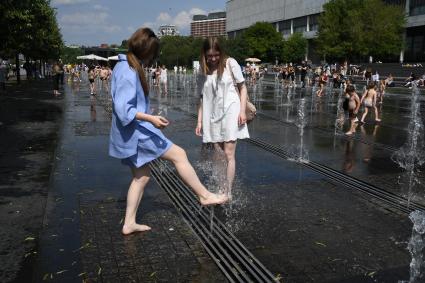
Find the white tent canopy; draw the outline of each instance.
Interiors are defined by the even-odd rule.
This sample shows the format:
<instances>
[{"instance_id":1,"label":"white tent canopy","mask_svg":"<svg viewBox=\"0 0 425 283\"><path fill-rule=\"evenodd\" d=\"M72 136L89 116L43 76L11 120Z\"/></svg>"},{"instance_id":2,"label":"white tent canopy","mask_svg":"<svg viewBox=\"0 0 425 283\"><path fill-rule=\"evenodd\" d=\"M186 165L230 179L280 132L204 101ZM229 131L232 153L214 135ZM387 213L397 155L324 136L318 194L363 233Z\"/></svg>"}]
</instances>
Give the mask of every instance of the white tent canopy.
<instances>
[{"instance_id":1,"label":"white tent canopy","mask_svg":"<svg viewBox=\"0 0 425 283\"><path fill-rule=\"evenodd\" d=\"M108 61L108 59L94 54L90 54L90 55L77 56L77 59L82 59L93 60L104 61Z\"/></svg>"},{"instance_id":2,"label":"white tent canopy","mask_svg":"<svg viewBox=\"0 0 425 283\"><path fill-rule=\"evenodd\" d=\"M112 60L119 60L118 57L118 55L114 56L111 56L107 58L109 60L107 61Z\"/></svg>"}]
</instances>

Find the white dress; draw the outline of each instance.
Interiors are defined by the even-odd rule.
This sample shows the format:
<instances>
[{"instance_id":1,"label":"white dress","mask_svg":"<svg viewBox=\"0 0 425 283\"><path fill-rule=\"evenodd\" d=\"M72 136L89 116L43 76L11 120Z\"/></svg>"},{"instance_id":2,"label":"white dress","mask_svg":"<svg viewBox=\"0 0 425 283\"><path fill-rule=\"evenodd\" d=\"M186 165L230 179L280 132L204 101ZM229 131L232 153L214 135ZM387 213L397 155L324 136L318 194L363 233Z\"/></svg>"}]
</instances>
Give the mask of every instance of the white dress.
<instances>
[{"instance_id":1,"label":"white dress","mask_svg":"<svg viewBox=\"0 0 425 283\"><path fill-rule=\"evenodd\" d=\"M246 124L238 126L238 118L240 111L240 99L233 83L232 77L228 69L228 65L232 69L233 75L237 83L245 82L239 65L233 58L229 58L221 79L217 79L217 74L207 75L198 75L198 92L202 98L202 117L203 143L209 143L235 141L241 139L249 138L248 128Z\"/></svg>"}]
</instances>

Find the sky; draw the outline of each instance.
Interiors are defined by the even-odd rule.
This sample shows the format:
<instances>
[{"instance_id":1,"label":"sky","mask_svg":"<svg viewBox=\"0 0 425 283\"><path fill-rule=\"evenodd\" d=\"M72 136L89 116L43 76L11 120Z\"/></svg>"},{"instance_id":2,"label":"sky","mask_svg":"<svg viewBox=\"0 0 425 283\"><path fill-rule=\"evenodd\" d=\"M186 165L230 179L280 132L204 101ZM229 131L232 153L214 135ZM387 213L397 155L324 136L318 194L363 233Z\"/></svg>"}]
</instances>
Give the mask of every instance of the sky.
<instances>
[{"instance_id":1,"label":"sky","mask_svg":"<svg viewBox=\"0 0 425 283\"><path fill-rule=\"evenodd\" d=\"M190 23L194 14L206 14L210 12L221 11L225 11L226 0L116 0L51 0L51 6L57 10L57 20L60 27L66 45L74 45L97 46L103 43L110 44L121 44L122 40L128 39L133 32L138 28L144 26L150 27L157 33L158 27L163 24L172 24L176 25L181 35L190 35Z\"/></svg>"}]
</instances>

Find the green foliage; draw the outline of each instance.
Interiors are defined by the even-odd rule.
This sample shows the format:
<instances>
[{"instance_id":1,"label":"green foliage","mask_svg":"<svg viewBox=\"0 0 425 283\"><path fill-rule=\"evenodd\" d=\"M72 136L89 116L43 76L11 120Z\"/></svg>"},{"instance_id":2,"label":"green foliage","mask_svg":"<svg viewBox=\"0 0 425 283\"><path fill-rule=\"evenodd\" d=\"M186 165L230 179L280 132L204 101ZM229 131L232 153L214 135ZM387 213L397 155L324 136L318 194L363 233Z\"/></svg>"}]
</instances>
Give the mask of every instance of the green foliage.
<instances>
[{"instance_id":1,"label":"green foliage","mask_svg":"<svg viewBox=\"0 0 425 283\"><path fill-rule=\"evenodd\" d=\"M159 58L159 63L166 65L169 69L176 65L179 66L183 66L192 67L192 61L199 60L200 52L203 40L199 38L190 37L184 36L163 36L160 41L161 43L161 50Z\"/></svg>"},{"instance_id":2,"label":"green foliage","mask_svg":"<svg viewBox=\"0 0 425 283\"><path fill-rule=\"evenodd\" d=\"M0 39L0 53L7 56L11 56L17 53L21 53L34 59L55 59L59 57L63 43L60 31L56 21L56 13L50 6L50 0L2 0L0 3Z\"/></svg>"},{"instance_id":3,"label":"green foliage","mask_svg":"<svg viewBox=\"0 0 425 283\"><path fill-rule=\"evenodd\" d=\"M247 51L246 44L243 37L240 36L233 39L230 38L226 40L223 40L223 48L227 54L228 55L238 61L240 64L243 63L246 58L250 57Z\"/></svg>"},{"instance_id":4,"label":"green foliage","mask_svg":"<svg viewBox=\"0 0 425 283\"><path fill-rule=\"evenodd\" d=\"M122 42L119 48L123 49L127 49L128 47L128 40L122 40Z\"/></svg>"},{"instance_id":5,"label":"green foliage","mask_svg":"<svg viewBox=\"0 0 425 283\"><path fill-rule=\"evenodd\" d=\"M400 7L387 5L381 0L331 0L323 6L324 10L319 19L319 26L317 42L318 44L318 52L323 55L339 59L351 59L366 56L383 56L397 54L402 49L402 35L405 19L404 10Z\"/></svg>"},{"instance_id":6,"label":"green foliage","mask_svg":"<svg viewBox=\"0 0 425 283\"><path fill-rule=\"evenodd\" d=\"M298 62L303 60L305 56L306 52L307 44L307 39L305 39L301 33L293 33L288 39L283 41L282 55L281 59L285 62Z\"/></svg>"},{"instance_id":7,"label":"green foliage","mask_svg":"<svg viewBox=\"0 0 425 283\"><path fill-rule=\"evenodd\" d=\"M255 57L260 59L264 62L274 62L276 56L281 56L279 51L282 44L282 35L276 31L272 24L263 22L258 22L246 29L242 36L244 42L246 46L246 54L251 57Z\"/></svg>"},{"instance_id":8,"label":"green foliage","mask_svg":"<svg viewBox=\"0 0 425 283\"><path fill-rule=\"evenodd\" d=\"M79 60L75 57L79 56L84 55L84 53L83 49L79 48L63 47L61 51L61 58L63 62L72 64L81 63L81 60Z\"/></svg>"}]
</instances>

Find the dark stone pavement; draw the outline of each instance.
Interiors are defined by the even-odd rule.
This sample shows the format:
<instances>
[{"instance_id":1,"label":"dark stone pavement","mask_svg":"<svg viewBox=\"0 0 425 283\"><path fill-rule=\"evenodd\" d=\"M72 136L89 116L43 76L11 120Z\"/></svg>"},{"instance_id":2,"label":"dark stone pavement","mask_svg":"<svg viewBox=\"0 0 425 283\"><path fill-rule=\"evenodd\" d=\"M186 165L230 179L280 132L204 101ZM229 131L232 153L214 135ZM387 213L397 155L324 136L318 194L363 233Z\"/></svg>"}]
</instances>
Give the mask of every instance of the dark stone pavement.
<instances>
[{"instance_id":1,"label":"dark stone pavement","mask_svg":"<svg viewBox=\"0 0 425 283\"><path fill-rule=\"evenodd\" d=\"M30 282L33 269L33 264L38 255L38 239L42 226L51 171L54 161L54 153L57 143L62 120L63 104L62 98L54 98L52 92L52 84L48 81L38 81L32 82L22 81L21 86L11 82L7 83L6 92L0 91L0 231L0 282Z\"/></svg>"},{"instance_id":2,"label":"dark stone pavement","mask_svg":"<svg viewBox=\"0 0 425 283\"><path fill-rule=\"evenodd\" d=\"M85 282L222 282L226 281L214 263L208 256L197 239L175 209L166 195L152 179L146 189L138 219L154 228L148 233L123 237L120 232L125 210L125 198L131 177L129 169L118 160L108 157L110 117L94 96L90 97L86 85L73 84L66 87L64 121L60 137L47 205L44 229L39 241L39 249L33 281L62 282L74 282L83 280Z\"/></svg>"},{"instance_id":3,"label":"dark stone pavement","mask_svg":"<svg viewBox=\"0 0 425 283\"><path fill-rule=\"evenodd\" d=\"M120 229L125 206L124 201L130 179L129 169L107 155L110 116L105 93L100 93L97 98L89 97L87 83L66 86L64 98L64 115L54 160L42 234L37 239L38 247L33 281L68 282L221 282L226 280L203 249L201 244L179 215L166 195L152 179L146 190L139 214L140 220L154 228L151 232L125 237L121 236ZM250 251L274 274L282 278L283 282L389 282L409 279L410 256L406 248L411 232L411 224L407 216L361 193L336 184L291 160L285 160L249 143L240 141L237 148L237 174L232 203L216 209L215 213ZM359 139L347 139L335 134L333 128L335 113L335 97L320 101L307 101L308 121L304 141L311 159L391 191L402 193L397 180L402 171L389 159L392 151L379 146L381 144L396 148L401 145L409 133L405 131L407 119L395 119L393 115L407 115L409 102L407 97L389 93L384 109L385 122L377 131L371 123L358 132ZM211 153L201 147L201 140L194 135L195 120L187 113L195 113L197 99L190 81L183 84L170 79L170 96L161 98L156 92L151 93L153 110L161 110L171 123L164 132L172 140L185 149L201 179L213 190L218 188L220 168L212 162ZM291 125L295 121L298 101L309 93L296 91L289 99L285 93L260 85L250 90L261 112L281 120L287 124L260 116L249 126L251 136L287 148L297 148L299 141L298 129Z\"/></svg>"}]
</instances>

